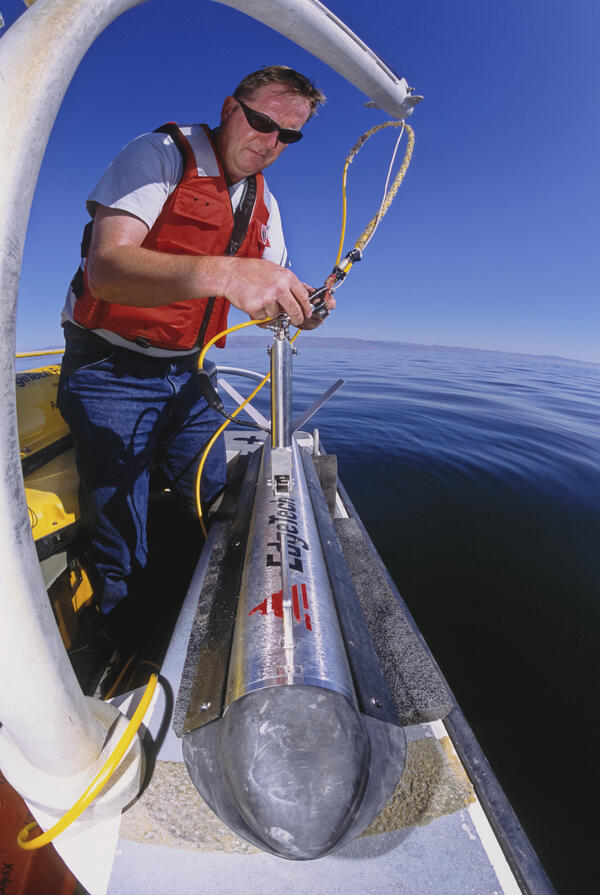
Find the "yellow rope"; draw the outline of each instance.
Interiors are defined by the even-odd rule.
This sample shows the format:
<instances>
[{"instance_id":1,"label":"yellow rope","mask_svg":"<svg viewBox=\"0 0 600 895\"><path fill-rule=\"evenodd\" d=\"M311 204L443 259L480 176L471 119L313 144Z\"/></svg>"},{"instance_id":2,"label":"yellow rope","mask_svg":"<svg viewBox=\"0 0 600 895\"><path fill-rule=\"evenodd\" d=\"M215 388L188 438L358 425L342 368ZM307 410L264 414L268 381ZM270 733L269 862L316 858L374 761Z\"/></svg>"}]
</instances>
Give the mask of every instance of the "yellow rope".
<instances>
[{"instance_id":1,"label":"yellow rope","mask_svg":"<svg viewBox=\"0 0 600 895\"><path fill-rule=\"evenodd\" d=\"M403 161L399 170L395 178L384 199L379 211L371 220L356 243L356 247L362 250L368 241L378 223L388 211L391 204L396 195L405 175L409 165L414 147L414 132L411 127L405 124L404 126L408 134L407 147ZM397 124L395 121L390 124Z\"/></svg>"},{"instance_id":2,"label":"yellow rope","mask_svg":"<svg viewBox=\"0 0 600 895\"><path fill-rule=\"evenodd\" d=\"M34 850L48 844L76 820L96 797L105 786L127 751L145 715L154 694L158 679L156 674L152 674L147 685L139 705L113 751L97 775L74 805L67 811L60 820L44 833L31 840L27 839L29 832L38 824L34 822L25 826L18 835L17 840L19 846L25 850Z\"/></svg>"},{"instance_id":3,"label":"yellow rope","mask_svg":"<svg viewBox=\"0 0 600 895\"><path fill-rule=\"evenodd\" d=\"M391 186L388 190L378 211L373 217L355 244L355 248L363 250L379 222L387 212L400 187L409 166L414 146L414 130L403 121L389 121L382 124L375 126L361 136L354 145L347 156L344 168L342 190L342 225L340 242L335 267L339 264L342 253L346 227L347 205L346 188L348 168L366 141L377 132L388 127L403 127L407 133L407 146L401 166ZM345 271L349 270L350 264Z\"/></svg>"}]
</instances>

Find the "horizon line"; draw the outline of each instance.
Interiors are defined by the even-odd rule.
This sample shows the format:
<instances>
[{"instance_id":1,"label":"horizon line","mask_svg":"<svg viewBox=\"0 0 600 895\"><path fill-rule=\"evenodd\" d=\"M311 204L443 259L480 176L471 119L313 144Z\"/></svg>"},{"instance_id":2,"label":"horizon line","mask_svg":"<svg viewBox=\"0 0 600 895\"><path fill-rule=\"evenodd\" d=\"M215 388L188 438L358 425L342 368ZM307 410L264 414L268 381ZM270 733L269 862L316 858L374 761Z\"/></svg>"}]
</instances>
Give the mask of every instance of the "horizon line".
<instances>
[{"instance_id":1,"label":"horizon line","mask_svg":"<svg viewBox=\"0 0 600 895\"><path fill-rule=\"evenodd\" d=\"M504 354L532 358L563 361L600 366L600 360L596 361L582 359L558 354L539 353L504 349L475 347L466 345L448 345L437 343L425 343L394 340L373 339L351 336L327 336L314 333L312 337L312 342L356 342L371 345L386 345L392 347L403 347L433 349L441 349L455 351L468 351L484 353ZM245 333L235 339L238 344L244 341L263 341L270 338L267 332L253 334ZM42 348L28 349L16 349L16 353L31 351L47 351L48 355L64 351L64 349L53 346L43 346ZM310 347L310 342L304 341L302 347ZM27 358L14 358L19 361Z\"/></svg>"}]
</instances>

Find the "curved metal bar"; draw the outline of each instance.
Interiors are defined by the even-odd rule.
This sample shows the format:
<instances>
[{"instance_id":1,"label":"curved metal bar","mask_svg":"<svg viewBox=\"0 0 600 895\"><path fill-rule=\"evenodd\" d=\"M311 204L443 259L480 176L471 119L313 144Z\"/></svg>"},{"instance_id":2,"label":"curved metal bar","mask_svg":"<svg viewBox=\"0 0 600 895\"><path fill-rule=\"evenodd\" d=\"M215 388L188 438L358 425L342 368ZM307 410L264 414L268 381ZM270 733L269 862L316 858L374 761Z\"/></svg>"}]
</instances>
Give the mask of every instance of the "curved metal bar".
<instances>
[{"instance_id":1,"label":"curved metal bar","mask_svg":"<svg viewBox=\"0 0 600 895\"><path fill-rule=\"evenodd\" d=\"M0 80L2 84L2 103L0 107L0 247L0 401L4 411L0 434L0 517L3 533L0 542L0 626L5 634L0 656L0 718L2 722L1 738L10 737L31 765L50 774L71 775L92 765L100 752L105 732L94 716L76 680L59 635L45 589L31 533L20 465L15 399L14 356L17 288L29 211L45 147L63 96L76 68L93 39L117 16L141 0L37 0L0 39Z\"/></svg>"},{"instance_id":2,"label":"curved metal bar","mask_svg":"<svg viewBox=\"0 0 600 895\"><path fill-rule=\"evenodd\" d=\"M368 96L376 106L384 110L396 120L401 120L410 115L414 107L423 97L413 95L405 79L399 77L359 38L318 0L213 0L237 9L262 22L290 39L324 62Z\"/></svg>"},{"instance_id":3,"label":"curved metal bar","mask_svg":"<svg viewBox=\"0 0 600 895\"><path fill-rule=\"evenodd\" d=\"M217 365L217 375L225 374L236 375L256 381L262 381L265 374L257 373L257 372L236 367L222 365Z\"/></svg>"}]
</instances>

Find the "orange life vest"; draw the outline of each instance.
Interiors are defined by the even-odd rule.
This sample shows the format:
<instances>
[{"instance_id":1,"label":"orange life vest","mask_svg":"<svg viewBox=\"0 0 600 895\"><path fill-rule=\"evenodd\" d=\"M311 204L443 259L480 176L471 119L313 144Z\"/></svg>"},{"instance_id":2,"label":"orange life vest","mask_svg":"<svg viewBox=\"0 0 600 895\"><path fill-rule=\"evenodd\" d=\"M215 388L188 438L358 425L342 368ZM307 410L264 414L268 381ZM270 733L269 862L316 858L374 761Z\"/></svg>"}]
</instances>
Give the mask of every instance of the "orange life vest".
<instances>
[{"instance_id":1,"label":"orange life vest","mask_svg":"<svg viewBox=\"0 0 600 895\"><path fill-rule=\"evenodd\" d=\"M234 218L227 183L207 125L202 125L218 166L218 176L199 174L193 147L177 126L170 124L161 129L172 135L184 158L184 173L178 185L168 198L158 218L142 243L143 247L164 253L215 256L229 254L247 258L261 258L267 242L266 230L270 214L264 200L264 179L260 173L255 176L255 190L252 178L248 178L247 193L256 192L246 232L239 246L232 241ZM176 350L184 350L205 344L215 335L226 328L229 303L224 297L203 298L176 301L155 307L137 307L114 303L95 298L90 291L84 271L74 308L74 321L87 328L109 330L144 347L152 346ZM224 338L215 343L221 348L226 343Z\"/></svg>"}]
</instances>

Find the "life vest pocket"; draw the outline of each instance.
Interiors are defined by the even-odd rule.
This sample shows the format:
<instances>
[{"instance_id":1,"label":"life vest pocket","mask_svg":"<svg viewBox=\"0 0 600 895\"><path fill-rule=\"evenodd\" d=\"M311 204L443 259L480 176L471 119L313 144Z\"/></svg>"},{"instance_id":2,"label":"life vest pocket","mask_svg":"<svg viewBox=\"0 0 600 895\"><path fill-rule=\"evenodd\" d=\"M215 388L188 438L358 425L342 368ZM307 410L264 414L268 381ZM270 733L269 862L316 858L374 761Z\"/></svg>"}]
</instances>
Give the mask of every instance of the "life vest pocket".
<instances>
[{"instance_id":1,"label":"life vest pocket","mask_svg":"<svg viewBox=\"0 0 600 895\"><path fill-rule=\"evenodd\" d=\"M202 225L203 228L218 230L229 225L230 229L233 225L233 216L230 208L215 193L214 188L206 191L199 189L198 183L184 182L177 189L172 208L173 213L183 218L190 219Z\"/></svg>"}]
</instances>

